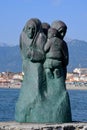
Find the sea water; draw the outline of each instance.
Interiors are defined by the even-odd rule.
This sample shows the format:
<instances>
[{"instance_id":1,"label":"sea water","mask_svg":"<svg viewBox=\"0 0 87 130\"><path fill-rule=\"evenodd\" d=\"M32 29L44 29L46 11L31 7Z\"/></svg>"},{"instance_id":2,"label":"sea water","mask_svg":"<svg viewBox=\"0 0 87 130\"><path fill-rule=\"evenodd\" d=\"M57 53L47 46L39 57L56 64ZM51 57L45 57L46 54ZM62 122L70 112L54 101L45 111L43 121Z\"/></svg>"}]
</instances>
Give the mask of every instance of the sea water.
<instances>
[{"instance_id":1,"label":"sea water","mask_svg":"<svg viewBox=\"0 0 87 130\"><path fill-rule=\"evenodd\" d=\"M20 89L14 89L8 88L10 89L0 89L0 121L12 121L16 120L14 119L15 109L15 105L19 95ZM72 116L73 121L76 121L87 122L87 90L68 90L70 99L71 106Z\"/></svg>"}]
</instances>

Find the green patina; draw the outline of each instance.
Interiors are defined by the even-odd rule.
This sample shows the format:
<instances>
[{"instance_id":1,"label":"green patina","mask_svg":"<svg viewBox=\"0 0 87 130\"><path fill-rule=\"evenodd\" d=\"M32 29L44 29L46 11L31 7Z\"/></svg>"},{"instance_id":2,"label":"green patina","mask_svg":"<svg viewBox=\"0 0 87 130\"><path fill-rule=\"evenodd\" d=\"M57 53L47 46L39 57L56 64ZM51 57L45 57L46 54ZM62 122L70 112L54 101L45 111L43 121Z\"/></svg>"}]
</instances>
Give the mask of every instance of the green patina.
<instances>
[{"instance_id":1,"label":"green patina","mask_svg":"<svg viewBox=\"0 0 87 130\"><path fill-rule=\"evenodd\" d=\"M46 39L46 37L42 31L41 21L39 19L33 18L28 21L25 26L21 34L20 39L20 47L22 58L22 63L24 75L23 82L21 87L19 96L15 109L15 119L17 122L21 122L42 123L57 123L70 122L72 121L71 117L71 113L70 102L68 93L66 89L65 80L66 70L65 72L66 66L66 62L63 57L64 57L66 53L63 53L64 49L64 47L62 50L63 40L59 39L58 36L57 36L53 34L52 38L50 40ZM62 57L61 51L64 55ZM59 46L55 49L55 48L56 46ZM57 50L58 54L56 52ZM58 55L57 57L55 56ZM63 61L63 66L62 64Z\"/></svg>"}]
</instances>

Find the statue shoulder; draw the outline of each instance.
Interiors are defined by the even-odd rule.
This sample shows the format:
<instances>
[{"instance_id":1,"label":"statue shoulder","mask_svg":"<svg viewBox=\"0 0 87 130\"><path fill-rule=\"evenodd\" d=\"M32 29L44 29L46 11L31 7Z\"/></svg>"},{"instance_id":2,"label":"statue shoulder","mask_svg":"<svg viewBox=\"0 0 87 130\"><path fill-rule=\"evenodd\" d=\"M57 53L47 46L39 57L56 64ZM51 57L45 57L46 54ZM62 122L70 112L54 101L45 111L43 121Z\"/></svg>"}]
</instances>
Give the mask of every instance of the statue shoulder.
<instances>
[{"instance_id":1,"label":"statue shoulder","mask_svg":"<svg viewBox=\"0 0 87 130\"><path fill-rule=\"evenodd\" d=\"M41 40L46 42L46 36L42 31L39 35L39 37Z\"/></svg>"}]
</instances>

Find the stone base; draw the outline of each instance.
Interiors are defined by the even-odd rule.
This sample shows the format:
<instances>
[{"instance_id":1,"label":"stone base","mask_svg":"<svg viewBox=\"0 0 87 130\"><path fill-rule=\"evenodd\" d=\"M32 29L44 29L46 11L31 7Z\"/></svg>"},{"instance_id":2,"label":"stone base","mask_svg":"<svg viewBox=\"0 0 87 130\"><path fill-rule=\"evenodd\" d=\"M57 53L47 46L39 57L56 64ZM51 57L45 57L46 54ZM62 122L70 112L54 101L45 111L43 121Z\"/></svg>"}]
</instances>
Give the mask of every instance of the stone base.
<instances>
[{"instance_id":1,"label":"stone base","mask_svg":"<svg viewBox=\"0 0 87 130\"><path fill-rule=\"evenodd\" d=\"M74 122L72 123L56 124L42 124L28 123L24 123L10 122L0 122L0 130L87 130L87 123Z\"/></svg>"}]
</instances>

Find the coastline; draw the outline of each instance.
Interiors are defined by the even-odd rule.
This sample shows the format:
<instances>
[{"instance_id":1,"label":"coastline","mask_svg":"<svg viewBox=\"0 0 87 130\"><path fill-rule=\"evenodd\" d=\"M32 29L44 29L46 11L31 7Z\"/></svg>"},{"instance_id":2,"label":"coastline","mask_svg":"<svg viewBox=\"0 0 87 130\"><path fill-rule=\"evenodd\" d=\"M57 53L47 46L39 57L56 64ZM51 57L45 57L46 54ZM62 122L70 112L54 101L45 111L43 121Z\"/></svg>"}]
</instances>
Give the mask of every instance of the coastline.
<instances>
[{"instance_id":1,"label":"coastline","mask_svg":"<svg viewBox=\"0 0 87 130\"><path fill-rule=\"evenodd\" d=\"M80 86L70 85L69 87L68 85L66 86L67 90L87 90L87 86L84 85Z\"/></svg>"},{"instance_id":2,"label":"coastline","mask_svg":"<svg viewBox=\"0 0 87 130\"><path fill-rule=\"evenodd\" d=\"M8 83L10 84L0 84L0 88L5 89L3 88L8 89L20 89L21 88L21 84L12 84Z\"/></svg>"},{"instance_id":3,"label":"coastline","mask_svg":"<svg viewBox=\"0 0 87 130\"><path fill-rule=\"evenodd\" d=\"M87 86L83 85L78 85L78 86L73 84L71 85L66 84L66 89L69 90L87 90ZM20 89L21 88L21 84L0 84L0 88L5 89L3 88L8 89Z\"/></svg>"}]
</instances>

